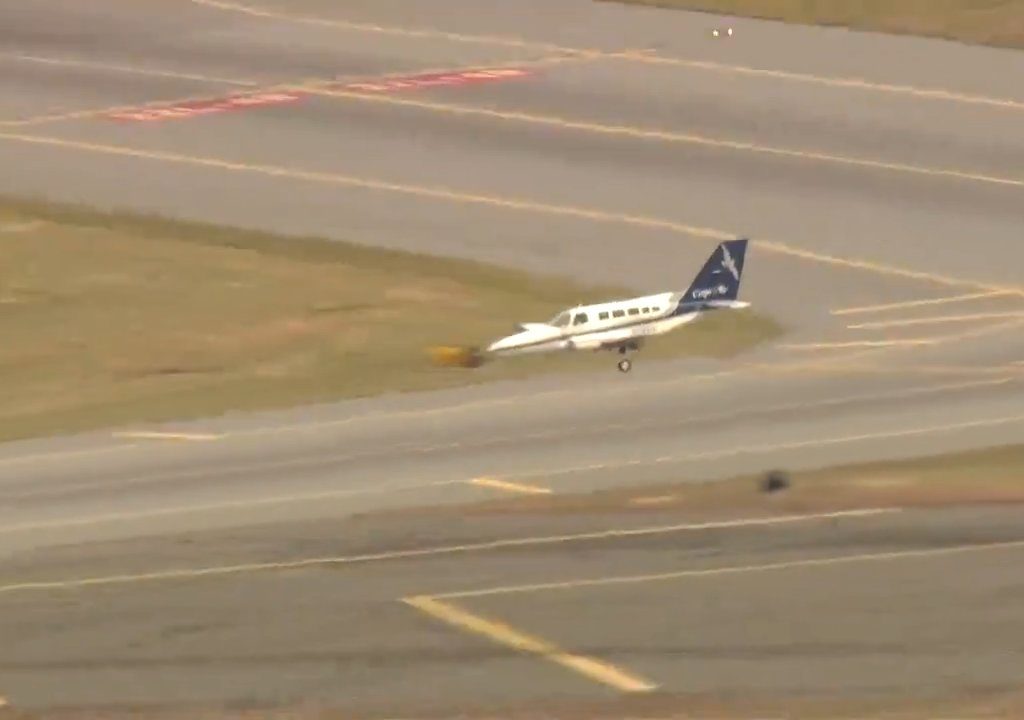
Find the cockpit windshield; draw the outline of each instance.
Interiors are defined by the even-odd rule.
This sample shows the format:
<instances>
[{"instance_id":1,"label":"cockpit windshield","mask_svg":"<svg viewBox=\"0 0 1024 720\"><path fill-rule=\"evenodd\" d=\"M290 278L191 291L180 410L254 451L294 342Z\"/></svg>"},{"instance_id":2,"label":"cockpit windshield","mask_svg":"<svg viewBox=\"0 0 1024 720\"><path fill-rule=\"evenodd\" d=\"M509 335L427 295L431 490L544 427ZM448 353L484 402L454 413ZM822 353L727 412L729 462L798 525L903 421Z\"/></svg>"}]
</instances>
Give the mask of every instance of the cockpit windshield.
<instances>
[{"instance_id":1,"label":"cockpit windshield","mask_svg":"<svg viewBox=\"0 0 1024 720\"><path fill-rule=\"evenodd\" d=\"M570 321L570 312L564 311L555 316L548 324L557 327L567 327Z\"/></svg>"}]
</instances>

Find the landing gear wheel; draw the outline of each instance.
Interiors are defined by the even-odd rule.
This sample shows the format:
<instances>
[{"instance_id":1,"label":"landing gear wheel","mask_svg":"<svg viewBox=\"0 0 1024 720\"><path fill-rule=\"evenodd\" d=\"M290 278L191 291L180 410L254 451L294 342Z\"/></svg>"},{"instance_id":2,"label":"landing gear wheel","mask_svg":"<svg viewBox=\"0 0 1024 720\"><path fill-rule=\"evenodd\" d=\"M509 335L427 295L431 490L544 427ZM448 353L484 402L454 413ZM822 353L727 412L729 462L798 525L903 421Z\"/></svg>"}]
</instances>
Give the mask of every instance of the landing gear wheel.
<instances>
[{"instance_id":1,"label":"landing gear wheel","mask_svg":"<svg viewBox=\"0 0 1024 720\"><path fill-rule=\"evenodd\" d=\"M618 364L618 368L621 372L626 373L630 371L631 367L631 361L628 359L622 359Z\"/></svg>"}]
</instances>

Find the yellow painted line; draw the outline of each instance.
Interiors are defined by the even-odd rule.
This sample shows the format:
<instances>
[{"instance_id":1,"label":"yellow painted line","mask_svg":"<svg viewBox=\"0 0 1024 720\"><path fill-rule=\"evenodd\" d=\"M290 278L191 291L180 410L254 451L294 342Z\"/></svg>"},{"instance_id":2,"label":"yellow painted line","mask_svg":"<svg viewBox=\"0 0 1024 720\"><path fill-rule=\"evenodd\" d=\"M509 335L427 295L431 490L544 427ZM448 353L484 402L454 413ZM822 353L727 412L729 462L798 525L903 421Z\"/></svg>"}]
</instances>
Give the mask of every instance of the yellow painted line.
<instances>
[{"instance_id":1,"label":"yellow painted line","mask_svg":"<svg viewBox=\"0 0 1024 720\"><path fill-rule=\"evenodd\" d=\"M961 180L1019 187L1024 187L1024 180L983 174L969 171L947 168L934 168L903 163L839 155L810 150L778 147L678 132L618 125L607 125L558 117L511 111L502 111L477 107L351 91L304 88L305 91L324 96L412 108L455 115L484 117L492 119L541 125L561 129L645 140L659 141L783 157L935 177L946 177Z\"/></svg>"},{"instance_id":2,"label":"yellow painted line","mask_svg":"<svg viewBox=\"0 0 1024 720\"><path fill-rule=\"evenodd\" d=\"M672 495L664 495L660 496L647 496L630 498L628 502L632 505L646 506L649 505L659 505L672 503L676 498L678 496Z\"/></svg>"},{"instance_id":3,"label":"yellow painted line","mask_svg":"<svg viewBox=\"0 0 1024 720\"><path fill-rule=\"evenodd\" d=\"M848 89L879 92L921 99L987 106L1015 110L1024 109L1024 101L962 93L940 88L924 88L901 84L874 82L859 78L847 78L751 67L708 61L662 56L648 52L623 55L622 59L641 63L812 84ZM241 3L224 0L190 0L196 5L268 19L333 28L344 31L381 34L412 38L445 40L452 42L521 49L539 49L590 56L601 56L603 51L586 48L578 48L515 37L449 32L431 28L406 28L312 16L256 7Z\"/></svg>"},{"instance_id":4,"label":"yellow painted line","mask_svg":"<svg viewBox=\"0 0 1024 720\"><path fill-rule=\"evenodd\" d=\"M446 603L427 596L403 597L402 602L432 617L458 629L467 631L518 651L536 655L571 670L599 683L609 686L622 692L648 692L658 688L655 684L607 663L588 657L567 652L548 641L525 633L506 624L471 613L450 603Z\"/></svg>"},{"instance_id":5,"label":"yellow painted line","mask_svg":"<svg viewBox=\"0 0 1024 720\"><path fill-rule=\"evenodd\" d=\"M876 305L846 308L831 311L832 315L838 316L886 311L887 310L944 304L997 297L1005 295L1002 291L974 293L936 298L898 302Z\"/></svg>"},{"instance_id":6,"label":"yellow painted line","mask_svg":"<svg viewBox=\"0 0 1024 720\"><path fill-rule=\"evenodd\" d=\"M0 57L25 62L48 65L105 71L208 83L221 84L249 87L259 85L256 81L246 79L230 78L200 74L158 69L152 69L140 66L118 64L67 58L57 58L15 53L1 53Z\"/></svg>"},{"instance_id":7,"label":"yellow painted line","mask_svg":"<svg viewBox=\"0 0 1024 720\"><path fill-rule=\"evenodd\" d=\"M689 523L641 528L616 529L576 534L512 538L469 544L443 546L351 556L305 558L289 561L272 562L176 569L142 573L43 581L28 581L0 586L0 593L40 590L63 589L138 583L142 582L230 575L244 573L358 564L472 553L515 547L540 547L603 539L641 537L728 528L770 526L839 518L867 517L900 512L899 508L865 508L865 509L760 518L743 518L701 523Z\"/></svg>"},{"instance_id":8,"label":"yellow painted line","mask_svg":"<svg viewBox=\"0 0 1024 720\"><path fill-rule=\"evenodd\" d=\"M490 487L515 492L527 494L551 494L552 490L547 488L505 481L490 477L478 477L468 481L471 484L479 486Z\"/></svg>"},{"instance_id":9,"label":"yellow painted line","mask_svg":"<svg viewBox=\"0 0 1024 720\"><path fill-rule=\"evenodd\" d=\"M976 321L1011 318L1024 318L1024 311L1007 311L1001 312L981 313L906 319L883 321L879 321L848 325L846 329L878 329L918 325Z\"/></svg>"},{"instance_id":10,"label":"yellow painted line","mask_svg":"<svg viewBox=\"0 0 1024 720\"><path fill-rule=\"evenodd\" d=\"M127 147L0 131L0 139L52 147L239 172L395 193L459 203L484 205L512 210L574 218L602 223L619 224L667 231L721 241L735 238L736 234L717 229L688 225L670 220L580 207L553 205L530 200L470 193L441 188L402 184L319 171L307 171L279 166L254 164L207 157L191 156L168 152L144 150ZM1024 296L1024 287L1006 288L924 272L910 270L869 261L841 258L798 248L774 241L754 241L759 249L819 263L953 286L1002 291Z\"/></svg>"},{"instance_id":11,"label":"yellow painted line","mask_svg":"<svg viewBox=\"0 0 1024 720\"><path fill-rule=\"evenodd\" d=\"M795 350L818 350L841 349L860 347L881 347L934 345L939 343L938 339L924 338L918 339L895 340L875 341L855 341L785 344L780 344L779 347Z\"/></svg>"},{"instance_id":12,"label":"yellow painted line","mask_svg":"<svg viewBox=\"0 0 1024 720\"><path fill-rule=\"evenodd\" d=\"M558 582L503 586L476 590L431 594L434 599L466 598L552 590L566 590L589 587L631 584L665 581L688 578L711 577L817 567L828 567L856 563L901 560L919 558L936 558L951 555L1000 550L1024 549L1024 540L966 544L949 547L825 557L755 565L732 566L704 569L693 569L654 574L591 578Z\"/></svg>"},{"instance_id":13,"label":"yellow painted line","mask_svg":"<svg viewBox=\"0 0 1024 720\"><path fill-rule=\"evenodd\" d=\"M138 439L160 439L175 440L198 441L210 441L223 438L224 436L219 434L199 433L189 433L146 431L125 431L112 433L114 437L120 437Z\"/></svg>"}]
</instances>

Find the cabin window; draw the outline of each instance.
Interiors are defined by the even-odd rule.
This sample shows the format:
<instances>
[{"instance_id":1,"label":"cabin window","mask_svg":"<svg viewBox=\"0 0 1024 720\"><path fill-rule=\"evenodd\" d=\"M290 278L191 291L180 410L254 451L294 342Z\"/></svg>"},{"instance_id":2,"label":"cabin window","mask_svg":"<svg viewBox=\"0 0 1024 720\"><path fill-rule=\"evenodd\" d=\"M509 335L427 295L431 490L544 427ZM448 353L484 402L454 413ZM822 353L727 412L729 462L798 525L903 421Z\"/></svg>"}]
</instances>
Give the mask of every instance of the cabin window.
<instances>
[{"instance_id":1,"label":"cabin window","mask_svg":"<svg viewBox=\"0 0 1024 720\"><path fill-rule=\"evenodd\" d=\"M586 313L579 313L574 316L573 324L576 325L582 324L587 322L588 318Z\"/></svg>"},{"instance_id":2,"label":"cabin window","mask_svg":"<svg viewBox=\"0 0 1024 720\"><path fill-rule=\"evenodd\" d=\"M644 307L643 309L642 307L642 313L646 314L649 313L650 309L648 307Z\"/></svg>"},{"instance_id":3,"label":"cabin window","mask_svg":"<svg viewBox=\"0 0 1024 720\"><path fill-rule=\"evenodd\" d=\"M599 318L600 320L604 320L608 319L610 313L606 312L602 312L600 313L599 314Z\"/></svg>"},{"instance_id":4,"label":"cabin window","mask_svg":"<svg viewBox=\"0 0 1024 720\"><path fill-rule=\"evenodd\" d=\"M617 310L613 311L613 317L623 317L626 313L622 310Z\"/></svg>"},{"instance_id":5,"label":"cabin window","mask_svg":"<svg viewBox=\"0 0 1024 720\"><path fill-rule=\"evenodd\" d=\"M636 308L629 308L628 312L630 316L631 315L635 315L639 314L639 310Z\"/></svg>"}]
</instances>

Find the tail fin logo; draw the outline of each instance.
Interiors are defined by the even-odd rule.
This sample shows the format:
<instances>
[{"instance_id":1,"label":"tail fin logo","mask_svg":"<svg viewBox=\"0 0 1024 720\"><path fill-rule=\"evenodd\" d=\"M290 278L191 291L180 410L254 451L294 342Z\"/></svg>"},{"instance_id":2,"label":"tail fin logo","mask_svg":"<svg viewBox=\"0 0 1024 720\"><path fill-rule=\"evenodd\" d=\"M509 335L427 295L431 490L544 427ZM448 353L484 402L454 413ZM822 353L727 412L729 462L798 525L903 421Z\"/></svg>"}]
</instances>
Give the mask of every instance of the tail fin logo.
<instances>
[{"instance_id":1,"label":"tail fin logo","mask_svg":"<svg viewBox=\"0 0 1024 720\"><path fill-rule=\"evenodd\" d=\"M726 245L722 244L723 257L722 262L722 266L727 269L731 273L735 280L739 281L739 273L736 265Z\"/></svg>"}]
</instances>

